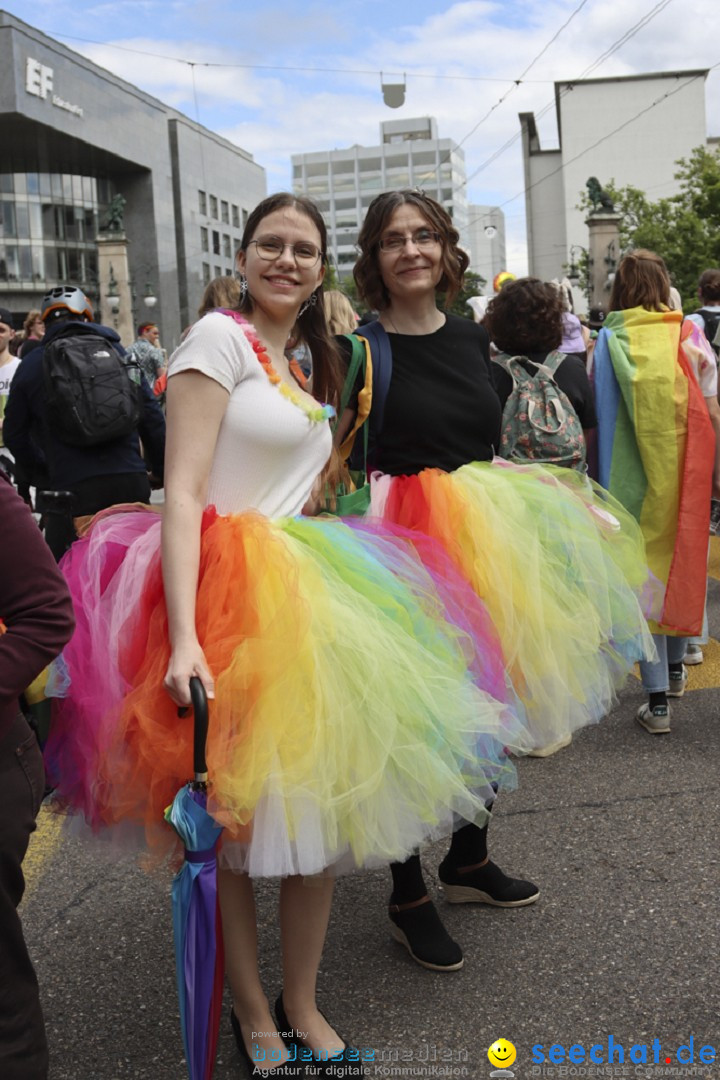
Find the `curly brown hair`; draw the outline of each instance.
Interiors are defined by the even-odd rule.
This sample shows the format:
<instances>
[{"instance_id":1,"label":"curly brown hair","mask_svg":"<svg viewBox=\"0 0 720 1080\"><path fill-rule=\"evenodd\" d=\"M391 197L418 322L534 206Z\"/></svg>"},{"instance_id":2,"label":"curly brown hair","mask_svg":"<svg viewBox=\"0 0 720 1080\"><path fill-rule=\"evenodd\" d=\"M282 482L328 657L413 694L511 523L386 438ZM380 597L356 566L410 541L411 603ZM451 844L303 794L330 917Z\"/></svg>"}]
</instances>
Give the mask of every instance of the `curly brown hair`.
<instances>
[{"instance_id":1,"label":"curly brown hair","mask_svg":"<svg viewBox=\"0 0 720 1080\"><path fill-rule=\"evenodd\" d=\"M469 257L459 246L459 234L446 210L436 201L419 190L402 189L381 194L374 199L369 207L358 238L359 258L354 268L353 273L360 297L374 310L381 310L390 304L390 298L381 275L378 256L380 239L395 211L404 204L413 205L426 219L431 227L440 234L442 246L442 275L436 287L436 293L444 293L447 307L451 304L461 289L464 275L469 263Z\"/></svg>"},{"instance_id":2,"label":"curly brown hair","mask_svg":"<svg viewBox=\"0 0 720 1080\"><path fill-rule=\"evenodd\" d=\"M657 253L644 249L637 249L625 255L618 266L613 283L609 306L610 311L624 310L640 306L649 311L659 311L667 309L670 305L670 279L665 262Z\"/></svg>"},{"instance_id":3,"label":"curly brown hair","mask_svg":"<svg viewBox=\"0 0 720 1080\"><path fill-rule=\"evenodd\" d=\"M562 295L553 285L531 276L510 282L489 302L483 323L495 345L503 352L513 355L524 355L530 352L550 351L559 347L563 334L563 317L564 305Z\"/></svg>"}]
</instances>

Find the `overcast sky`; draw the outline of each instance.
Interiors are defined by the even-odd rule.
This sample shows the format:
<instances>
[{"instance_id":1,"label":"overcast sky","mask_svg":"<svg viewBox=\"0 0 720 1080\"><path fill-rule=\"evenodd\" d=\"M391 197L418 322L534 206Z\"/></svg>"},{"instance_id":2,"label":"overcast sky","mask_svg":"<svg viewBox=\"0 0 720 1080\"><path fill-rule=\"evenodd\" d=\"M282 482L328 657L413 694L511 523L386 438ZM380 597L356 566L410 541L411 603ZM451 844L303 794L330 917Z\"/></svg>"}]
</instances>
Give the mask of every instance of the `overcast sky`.
<instances>
[{"instance_id":1,"label":"overcast sky","mask_svg":"<svg viewBox=\"0 0 720 1080\"><path fill-rule=\"evenodd\" d=\"M595 77L710 67L720 61L720 21L716 0L515 0L514 4L475 0L453 4L427 0L309 0L305 3L255 0L116 0L112 3L56 0L0 2L3 8L242 146L267 170L269 192L291 186L290 154L378 142L381 121L427 115L436 116L440 137L451 137L465 149L469 201L504 206L508 239L508 269L520 274L526 270L523 179L518 112L542 110L553 102L553 81L579 78L646 16L649 21L590 73ZM720 66L705 83L708 135L720 135ZM391 110L382 102L381 71L386 82L407 81L406 104ZM543 149L558 146L554 106L539 121ZM488 164L494 153L512 139L510 147Z\"/></svg>"}]
</instances>

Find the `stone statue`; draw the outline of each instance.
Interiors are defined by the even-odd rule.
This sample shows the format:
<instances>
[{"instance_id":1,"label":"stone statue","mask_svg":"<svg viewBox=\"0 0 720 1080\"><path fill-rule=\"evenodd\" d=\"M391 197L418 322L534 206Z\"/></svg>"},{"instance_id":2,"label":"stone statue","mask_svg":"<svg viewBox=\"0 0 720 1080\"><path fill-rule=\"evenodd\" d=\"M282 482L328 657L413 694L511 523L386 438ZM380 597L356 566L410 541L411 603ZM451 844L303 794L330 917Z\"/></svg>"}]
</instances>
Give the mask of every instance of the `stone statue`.
<instances>
[{"instance_id":1,"label":"stone statue","mask_svg":"<svg viewBox=\"0 0 720 1080\"><path fill-rule=\"evenodd\" d=\"M610 213L614 212L614 204L610 195L604 190L596 177L590 177L587 182L587 188L588 196L592 204L591 214L601 213L605 212Z\"/></svg>"},{"instance_id":2,"label":"stone statue","mask_svg":"<svg viewBox=\"0 0 720 1080\"><path fill-rule=\"evenodd\" d=\"M113 198L107 210L104 222L100 226L100 232L113 232L120 233L124 232L124 208L126 204L126 200L122 194L117 194Z\"/></svg>"}]
</instances>

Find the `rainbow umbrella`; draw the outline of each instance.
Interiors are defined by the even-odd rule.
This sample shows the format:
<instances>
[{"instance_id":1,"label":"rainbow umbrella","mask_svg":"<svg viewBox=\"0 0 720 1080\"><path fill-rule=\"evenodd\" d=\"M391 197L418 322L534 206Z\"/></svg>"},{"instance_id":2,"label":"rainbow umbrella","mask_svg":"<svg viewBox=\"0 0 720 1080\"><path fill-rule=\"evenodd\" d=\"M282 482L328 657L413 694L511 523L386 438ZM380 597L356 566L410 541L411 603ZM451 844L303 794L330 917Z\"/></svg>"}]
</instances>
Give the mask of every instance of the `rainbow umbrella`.
<instances>
[{"instance_id":1,"label":"rainbow umbrella","mask_svg":"<svg viewBox=\"0 0 720 1080\"><path fill-rule=\"evenodd\" d=\"M190 687L194 716L194 780L183 787L165 812L165 818L177 832L185 847L185 861L172 883L172 904L177 984L183 1038L189 1078L193 1080L211 1080L215 1059L223 991L224 967L221 926L217 890L217 843L222 829L206 811L208 778L205 753L208 724L208 704L200 679L192 678Z\"/></svg>"}]
</instances>

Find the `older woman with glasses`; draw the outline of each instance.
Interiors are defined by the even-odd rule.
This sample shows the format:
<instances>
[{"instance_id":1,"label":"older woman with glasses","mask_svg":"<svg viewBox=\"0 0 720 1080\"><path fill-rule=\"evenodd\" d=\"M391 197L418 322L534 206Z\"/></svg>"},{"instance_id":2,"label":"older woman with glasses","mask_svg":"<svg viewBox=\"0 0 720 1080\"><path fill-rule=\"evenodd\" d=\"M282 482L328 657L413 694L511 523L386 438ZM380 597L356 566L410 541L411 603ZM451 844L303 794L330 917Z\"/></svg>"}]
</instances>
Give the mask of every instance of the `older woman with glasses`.
<instances>
[{"instance_id":1,"label":"older woman with glasses","mask_svg":"<svg viewBox=\"0 0 720 1080\"><path fill-rule=\"evenodd\" d=\"M379 313L378 323L357 330L371 342L373 377L369 471L373 471L372 515L437 538L486 606L502 645L505 664L528 728L526 747L545 754L568 742L573 731L604 716L633 661L650 648L644 617L626 577L639 589L645 579L641 538L634 523L613 502L611 515L596 506L588 480L567 470L490 463L500 442L502 407L491 373L488 336L484 328L444 310L460 289L469 256L459 247L459 235L445 209L421 191L402 190L379 195L370 206L359 236L360 255L353 274L362 299ZM487 857L487 826L459 821L439 874L448 901L510 908L534 903L540 891L532 882L509 877ZM419 964L441 972L462 967L462 950L448 935L431 901L417 854L392 866L393 888L389 906L392 934ZM353 424L356 406L352 402L338 429L341 440Z\"/></svg>"}]
</instances>

